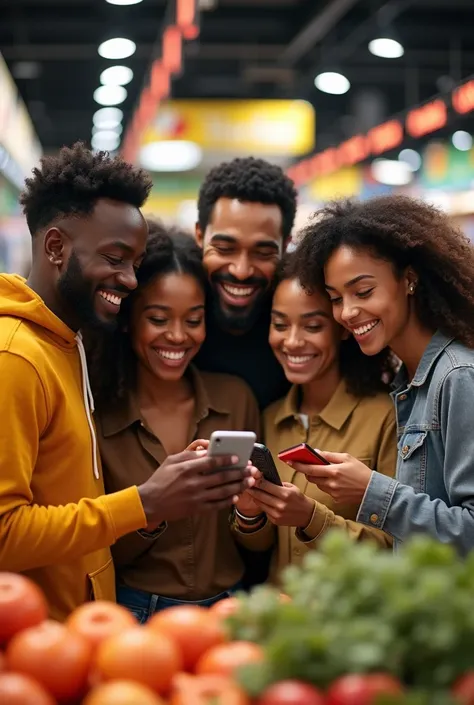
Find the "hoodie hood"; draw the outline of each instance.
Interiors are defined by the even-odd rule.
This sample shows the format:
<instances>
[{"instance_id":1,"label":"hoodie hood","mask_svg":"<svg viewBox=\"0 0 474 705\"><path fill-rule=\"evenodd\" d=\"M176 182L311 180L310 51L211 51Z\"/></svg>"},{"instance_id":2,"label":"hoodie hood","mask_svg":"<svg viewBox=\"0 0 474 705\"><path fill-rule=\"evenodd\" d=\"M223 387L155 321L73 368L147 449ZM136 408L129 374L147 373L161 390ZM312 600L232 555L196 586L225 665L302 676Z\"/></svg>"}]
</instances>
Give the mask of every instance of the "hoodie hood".
<instances>
[{"instance_id":1,"label":"hoodie hood","mask_svg":"<svg viewBox=\"0 0 474 705\"><path fill-rule=\"evenodd\" d=\"M22 319L38 325L50 332L56 339L57 344L69 347L77 345L76 334L47 307L43 301L27 284L25 279L17 275L0 274L0 316L9 316Z\"/></svg>"}]
</instances>

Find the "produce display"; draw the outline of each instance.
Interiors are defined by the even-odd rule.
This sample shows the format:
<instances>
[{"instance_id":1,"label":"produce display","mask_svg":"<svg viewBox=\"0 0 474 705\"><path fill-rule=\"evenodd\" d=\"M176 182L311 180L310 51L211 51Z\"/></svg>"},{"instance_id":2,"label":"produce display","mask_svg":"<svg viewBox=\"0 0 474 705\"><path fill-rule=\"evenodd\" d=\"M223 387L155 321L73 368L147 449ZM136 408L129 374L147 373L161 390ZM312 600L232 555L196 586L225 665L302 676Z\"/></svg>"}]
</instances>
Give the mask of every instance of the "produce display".
<instances>
[{"instance_id":1,"label":"produce display","mask_svg":"<svg viewBox=\"0 0 474 705\"><path fill-rule=\"evenodd\" d=\"M474 705L474 555L461 561L450 548L421 538L397 553L381 552L370 544L355 544L338 531L327 537L318 551L308 554L302 567L289 567L285 573L282 586L284 593L265 585L247 595L222 601L210 609L193 606L175 607L156 614L144 627L123 607L107 602L91 602L77 609L63 625L48 619L46 602L40 590L25 577L0 572L0 705L435 705Z\"/></svg>"}]
</instances>

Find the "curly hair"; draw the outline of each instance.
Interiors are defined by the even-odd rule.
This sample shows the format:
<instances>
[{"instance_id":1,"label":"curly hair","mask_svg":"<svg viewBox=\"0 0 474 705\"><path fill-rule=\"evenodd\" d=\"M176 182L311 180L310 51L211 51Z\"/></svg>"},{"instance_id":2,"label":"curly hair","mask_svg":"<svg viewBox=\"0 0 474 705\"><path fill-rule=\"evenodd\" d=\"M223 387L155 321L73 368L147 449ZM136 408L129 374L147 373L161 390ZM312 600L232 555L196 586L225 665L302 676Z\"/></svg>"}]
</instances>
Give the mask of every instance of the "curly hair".
<instances>
[{"instance_id":1,"label":"curly hair","mask_svg":"<svg viewBox=\"0 0 474 705\"><path fill-rule=\"evenodd\" d=\"M474 249L470 241L445 213L427 203L406 196L390 195L363 202L345 201L331 203L317 213L301 233L302 239L295 253L293 267L303 286L309 289L324 284L324 266L335 250L344 245L356 249L367 249L374 256L391 263L398 277L410 266L417 275L418 281L414 297L415 312L423 326L434 331L438 329L447 336L456 338L469 347L474 347Z\"/></svg>"},{"instance_id":2,"label":"curly hair","mask_svg":"<svg viewBox=\"0 0 474 705\"><path fill-rule=\"evenodd\" d=\"M153 183L145 170L135 168L118 156L111 158L107 152L92 153L82 142L78 142L71 147L63 147L57 156L48 156L41 159L40 168L33 168L33 177L26 179L25 187L20 199L30 232L33 236L43 228L53 223L60 217L87 215L93 212L96 201L102 197L126 203L139 208L145 203Z\"/></svg>"},{"instance_id":3,"label":"curly hair","mask_svg":"<svg viewBox=\"0 0 474 705\"><path fill-rule=\"evenodd\" d=\"M207 290L207 277L203 267L201 250L191 236L175 228L167 228L160 222L147 218L149 233L145 256L137 272L138 288L123 301L117 320L117 326L113 332L96 331L85 335L85 344L88 356L90 379L95 401L98 407L111 404L126 397L128 392L135 387L137 362L130 338L130 319L134 300L142 289L158 278L171 273L188 274L196 280L206 296Z\"/></svg>"},{"instance_id":4,"label":"curly hair","mask_svg":"<svg viewBox=\"0 0 474 705\"><path fill-rule=\"evenodd\" d=\"M398 362L388 348L373 356L364 355L355 339L351 336L346 340L342 340L339 353L339 368L341 375L345 382L348 392L360 398L373 396L379 392L383 391L387 392L397 370ZM298 272L298 266L296 251L285 255L278 266L274 291L282 281L295 279L301 282ZM323 284L319 282L313 285L308 293L317 292L329 299Z\"/></svg>"},{"instance_id":5,"label":"curly hair","mask_svg":"<svg viewBox=\"0 0 474 705\"><path fill-rule=\"evenodd\" d=\"M237 158L229 162L222 163L211 170L207 175L200 189L198 201L198 220L200 228L204 232L211 218L214 205L221 198L238 199L243 202L260 203L279 206L282 216L282 228L284 242L290 237L295 218L297 203L297 192L292 180L284 174L281 168L264 160L250 157L248 158Z\"/></svg>"}]
</instances>

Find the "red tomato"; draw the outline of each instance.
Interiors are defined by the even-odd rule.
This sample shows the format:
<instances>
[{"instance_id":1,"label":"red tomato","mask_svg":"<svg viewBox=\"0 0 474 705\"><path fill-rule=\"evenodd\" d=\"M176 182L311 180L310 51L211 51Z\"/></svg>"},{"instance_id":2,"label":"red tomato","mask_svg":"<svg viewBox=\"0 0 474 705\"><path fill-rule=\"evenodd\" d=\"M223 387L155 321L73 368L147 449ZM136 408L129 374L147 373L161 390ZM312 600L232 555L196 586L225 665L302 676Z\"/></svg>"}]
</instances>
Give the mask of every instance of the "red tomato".
<instances>
[{"instance_id":1,"label":"red tomato","mask_svg":"<svg viewBox=\"0 0 474 705\"><path fill-rule=\"evenodd\" d=\"M85 692L91 659L91 649L88 643L81 637L68 631L65 626L57 622L46 621L41 624L27 629L19 633L10 641L6 654L7 666L9 670L25 674L35 679L59 701L65 701L80 697Z\"/></svg>"},{"instance_id":2,"label":"red tomato","mask_svg":"<svg viewBox=\"0 0 474 705\"><path fill-rule=\"evenodd\" d=\"M177 645L166 635L145 627L138 626L126 630L105 640L98 649L96 656L95 668L99 679L105 681L124 679L138 682L159 693L167 692L176 673L181 669L182 661Z\"/></svg>"},{"instance_id":3,"label":"red tomato","mask_svg":"<svg viewBox=\"0 0 474 705\"><path fill-rule=\"evenodd\" d=\"M92 690L83 702L83 705L165 705L163 700L149 688L141 684L125 680L117 680L112 682L103 684Z\"/></svg>"},{"instance_id":4,"label":"red tomato","mask_svg":"<svg viewBox=\"0 0 474 705\"><path fill-rule=\"evenodd\" d=\"M335 681L330 687L327 692L327 705L372 705L377 697L381 695L402 694L404 691L399 681L389 674L379 673L373 673L371 674L350 674L342 677Z\"/></svg>"},{"instance_id":5,"label":"red tomato","mask_svg":"<svg viewBox=\"0 0 474 705\"><path fill-rule=\"evenodd\" d=\"M238 598L234 597L224 599L220 600L213 605L209 608L209 612L215 615L220 619L223 620L232 615L239 609L240 605Z\"/></svg>"},{"instance_id":6,"label":"red tomato","mask_svg":"<svg viewBox=\"0 0 474 705\"><path fill-rule=\"evenodd\" d=\"M474 705L474 672L467 672L453 685L452 692L453 696L463 705Z\"/></svg>"},{"instance_id":7,"label":"red tomato","mask_svg":"<svg viewBox=\"0 0 474 705\"><path fill-rule=\"evenodd\" d=\"M182 673L177 675L173 682L173 689L170 701L170 705L209 705L213 703L220 705L250 705L250 701L244 691L231 679L224 676L212 675L192 676L188 674Z\"/></svg>"},{"instance_id":8,"label":"red tomato","mask_svg":"<svg viewBox=\"0 0 474 705\"><path fill-rule=\"evenodd\" d=\"M257 705L325 705L325 698L321 692L311 685L297 680L288 680L279 682L269 687L257 701Z\"/></svg>"},{"instance_id":9,"label":"red tomato","mask_svg":"<svg viewBox=\"0 0 474 705\"><path fill-rule=\"evenodd\" d=\"M137 620L129 610L117 604L105 601L93 601L85 604L76 609L67 620L66 625L70 630L86 639L90 644L94 650L107 638L124 630L130 627L137 626Z\"/></svg>"},{"instance_id":10,"label":"red tomato","mask_svg":"<svg viewBox=\"0 0 474 705\"><path fill-rule=\"evenodd\" d=\"M213 647L203 655L196 665L196 673L201 674L214 674L232 677L236 668L245 665L260 662L264 660L264 653L262 647L252 642L236 641Z\"/></svg>"},{"instance_id":11,"label":"red tomato","mask_svg":"<svg viewBox=\"0 0 474 705\"><path fill-rule=\"evenodd\" d=\"M36 584L22 575L9 573L0 573L0 644L4 644L19 631L38 624L47 619L48 613L47 603L43 594Z\"/></svg>"},{"instance_id":12,"label":"red tomato","mask_svg":"<svg viewBox=\"0 0 474 705\"><path fill-rule=\"evenodd\" d=\"M226 634L218 618L203 607L190 605L173 607L155 614L147 624L147 628L156 630L160 633L165 634L175 642L181 651L184 669L192 671L200 657L211 648L226 641Z\"/></svg>"},{"instance_id":13,"label":"red tomato","mask_svg":"<svg viewBox=\"0 0 474 705\"><path fill-rule=\"evenodd\" d=\"M10 705L55 705L55 700L40 684L27 676L15 673L2 673L0 676L0 703L4 703Z\"/></svg>"}]
</instances>

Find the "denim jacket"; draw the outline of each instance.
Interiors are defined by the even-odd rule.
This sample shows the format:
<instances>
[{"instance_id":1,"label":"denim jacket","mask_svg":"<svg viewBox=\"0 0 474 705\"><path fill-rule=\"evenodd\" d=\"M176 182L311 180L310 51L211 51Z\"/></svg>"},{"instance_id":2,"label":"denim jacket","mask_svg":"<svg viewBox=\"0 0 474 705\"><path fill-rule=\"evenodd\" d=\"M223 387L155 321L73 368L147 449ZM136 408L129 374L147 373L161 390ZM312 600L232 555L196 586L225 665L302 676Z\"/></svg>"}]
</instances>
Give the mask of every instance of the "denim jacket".
<instances>
[{"instance_id":1,"label":"denim jacket","mask_svg":"<svg viewBox=\"0 0 474 705\"><path fill-rule=\"evenodd\" d=\"M413 379L409 383L405 367L401 369L394 382L392 396L396 408L398 448L396 479L373 472L357 517L359 522L380 528L393 536L395 547L416 534L426 534L444 543L451 544L463 555L474 549L474 351L437 331L427 347Z\"/></svg>"}]
</instances>

